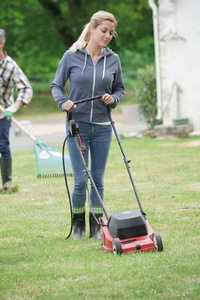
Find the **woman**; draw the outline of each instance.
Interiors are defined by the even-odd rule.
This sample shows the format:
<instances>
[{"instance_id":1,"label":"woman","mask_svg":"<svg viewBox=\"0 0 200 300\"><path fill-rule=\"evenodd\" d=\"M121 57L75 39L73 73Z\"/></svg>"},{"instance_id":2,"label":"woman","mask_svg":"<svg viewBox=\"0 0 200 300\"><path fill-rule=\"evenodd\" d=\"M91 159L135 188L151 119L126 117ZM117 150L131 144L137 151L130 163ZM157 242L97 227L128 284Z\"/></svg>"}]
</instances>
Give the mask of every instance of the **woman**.
<instances>
[{"instance_id":1,"label":"woman","mask_svg":"<svg viewBox=\"0 0 200 300\"><path fill-rule=\"evenodd\" d=\"M53 97L62 111L70 112L71 118L77 122L79 127L79 133L86 147L84 157L87 165L88 163L88 152L90 149L90 157L91 165L90 170L91 174L102 200L104 195L104 174L112 137L112 130L107 111L107 104L112 109L118 105L124 94L124 87L121 70L121 65L117 54L108 48L106 46L116 34L115 30L117 25L115 17L110 13L103 11L99 11L92 16L90 21L84 28L79 38L64 55L60 62L53 82L51 86ZM68 138L68 148L74 175L74 186L72 194L73 224L73 231L74 239L78 239L85 236L85 216L86 186L87 176L82 174L82 168L79 155L73 138ZM100 227L96 220L103 215L102 207L92 186L90 192L90 203L91 203L89 216L90 232L90 238L100 239ZM92 101L74 105L73 101L92 97L102 95L102 99ZM69 83L68 100L64 94L64 87L68 79ZM68 120L67 122L67 134L69 134Z\"/></svg>"}]
</instances>

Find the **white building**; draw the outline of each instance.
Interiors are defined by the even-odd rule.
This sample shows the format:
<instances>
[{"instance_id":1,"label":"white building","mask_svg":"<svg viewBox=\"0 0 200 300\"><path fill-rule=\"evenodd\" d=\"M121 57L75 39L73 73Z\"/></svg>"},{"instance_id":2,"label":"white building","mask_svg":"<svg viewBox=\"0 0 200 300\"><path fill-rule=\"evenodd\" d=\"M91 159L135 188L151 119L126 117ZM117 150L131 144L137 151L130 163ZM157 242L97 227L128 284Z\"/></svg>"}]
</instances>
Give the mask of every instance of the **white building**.
<instances>
[{"instance_id":1,"label":"white building","mask_svg":"<svg viewBox=\"0 0 200 300\"><path fill-rule=\"evenodd\" d=\"M157 90L157 104L158 114L157 118L163 117L163 125L172 125L179 121L192 123L195 131L200 131L200 15L200 0L158 0L158 7L153 0L148 1L153 13L155 54L156 66Z\"/></svg>"}]
</instances>

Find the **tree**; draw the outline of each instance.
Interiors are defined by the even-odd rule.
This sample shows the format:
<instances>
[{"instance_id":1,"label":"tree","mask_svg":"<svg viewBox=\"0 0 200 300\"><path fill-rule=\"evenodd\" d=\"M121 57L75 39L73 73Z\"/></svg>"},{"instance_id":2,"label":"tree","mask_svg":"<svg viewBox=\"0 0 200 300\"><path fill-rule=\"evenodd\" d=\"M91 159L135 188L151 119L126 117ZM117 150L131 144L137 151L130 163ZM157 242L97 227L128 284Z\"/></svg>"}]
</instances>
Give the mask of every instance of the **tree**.
<instances>
[{"instance_id":1,"label":"tree","mask_svg":"<svg viewBox=\"0 0 200 300\"><path fill-rule=\"evenodd\" d=\"M101 7L103 8L106 2L105 0L101 0L101 4L99 6L99 1L94 1L88 0L87 2L84 0L38 0L44 8L49 14L54 22L57 31L66 47L69 48L71 45L77 38L82 30L84 24L88 23L92 14L96 11Z\"/></svg>"},{"instance_id":2,"label":"tree","mask_svg":"<svg viewBox=\"0 0 200 300\"><path fill-rule=\"evenodd\" d=\"M84 24L88 23L93 13L99 10L106 10L114 13L119 24L117 30L119 37L115 45L110 45L120 56L124 69L136 71L138 67L144 67L145 64L151 64L154 58L152 14L150 9L146 0L111 0L98 0L96 1L90 0L0 0L0 27L6 30L7 34L7 39L5 48L9 55L12 56L27 74L42 73L54 73L61 57L64 53L78 37L83 28Z\"/></svg>"},{"instance_id":3,"label":"tree","mask_svg":"<svg viewBox=\"0 0 200 300\"><path fill-rule=\"evenodd\" d=\"M152 64L152 66L147 66L143 69L138 69L139 79L141 80L141 84L136 90L135 96L136 100L140 105L140 112L144 117L147 123L147 124L152 126L156 122L157 108L157 102L156 85L156 81L155 68Z\"/></svg>"},{"instance_id":4,"label":"tree","mask_svg":"<svg viewBox=\"0 0 200 300\"><path fill-rule=\"evenodd\" d=\"M64 53L65 49L64 45L61 40L49 15L40 4L38 1L32 0L8 0L0 2L0 27L6 30L7 36L6 43L4 47L8 54L15 59L20 66L27 74L55 72L58 62L58 58Z\"/></svg>"},{"instance_id":5,"label":"tree","mask_svg":"<svg viewBox=\"0 0 200 300\"><path fill-rule=\"evenodd\" d=\"M109 1L101 0L101 2L88 0L87 3L83 0L39 0L43 7L48 11L55 23L56 29L61 37L63 42L68 49L74 41L75 42L83 28L84 24L88 23L93 13L99 10L104 10L112 12L117 18L119 25L117 28L118 35L119 37L115 45L110 45L116 52L120 54L122 63L126 65L125 69L132 67L132 69L136 71L139 67L143 67L147 64L152 63L154 59L154 48L152 16L152 13L146 0L124 0L123 2L120 0L115 0ZM127 61L126 57L131 58L132 65L125 62Z\"/></svg>"},{"instance_id":6,"label":"tree","mask_svg":"<svg viewBox=\"0 0 200 300\"><path fill-rule=\"evenodd\" d=\"M55 26L65 45L68 47L77 39L82 29L84 24L88 23L93 13L99 10L106 10L112 12L116 17L120 25L117 29L119 36L118 49L124 48L127 49L131 49L145 47L139 43L136 42L147 35L153 36L153 30L151 9L149 7L147 1L141 0L123 0L125 1L117 0L107 1L103 0L99 1L95 1L87 0L87 4L85 0L39 0L44 9L48 11L54 21Z\"/></svg>"}]
</instances>

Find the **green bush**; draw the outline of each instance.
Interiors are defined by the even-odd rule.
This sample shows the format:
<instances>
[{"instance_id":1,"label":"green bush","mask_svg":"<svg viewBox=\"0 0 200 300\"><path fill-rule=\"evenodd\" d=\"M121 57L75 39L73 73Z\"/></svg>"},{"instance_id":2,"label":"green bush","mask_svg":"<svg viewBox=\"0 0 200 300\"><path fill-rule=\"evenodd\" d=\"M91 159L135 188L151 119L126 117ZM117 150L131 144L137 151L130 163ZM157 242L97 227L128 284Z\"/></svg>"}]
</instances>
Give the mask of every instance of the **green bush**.
<instances>
[{"instance_id":1,"label":"green bush","mask_svg":"<svg viewBox=\"0 0 200 300\"><path fill-rule=\"evenodd\" d=\"M139 103L140 107L140 112L144 117L148 125L152 125L154 124L156 120L157 110L157 103L156 88L156 84L155 67L151 65L147 65L144 69L139 69L138 72L138 77L141 81L141 85L136 88L135 95L136 102Z\"/></svg>"}]
</instances>

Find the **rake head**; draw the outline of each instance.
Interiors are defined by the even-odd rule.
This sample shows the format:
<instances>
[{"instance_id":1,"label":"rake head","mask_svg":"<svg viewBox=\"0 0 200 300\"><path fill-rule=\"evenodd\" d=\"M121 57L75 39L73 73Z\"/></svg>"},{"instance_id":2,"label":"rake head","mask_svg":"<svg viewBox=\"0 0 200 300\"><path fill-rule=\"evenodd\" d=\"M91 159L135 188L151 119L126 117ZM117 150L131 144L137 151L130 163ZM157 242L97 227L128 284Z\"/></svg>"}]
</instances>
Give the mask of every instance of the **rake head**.
<instances>
[{"instance_id":1,"label":"rake head","mask_svg":"<svg viewBox=\"0 0 200 300\"><path fill-rule=\"evenodd\" d=\"M38 175L39 178L44 177L59 177L64 175L63 164L62 153L59 151L55 149L36 140L34 143L34 149L37 161ZM65 169L66 175L71 176L73 175L71 164L69 156L65 154L64 157L65 165Z\"/></svg>"}]
</instances>

